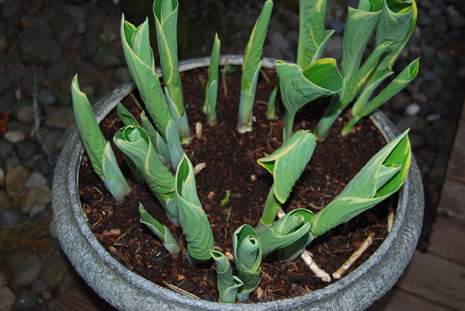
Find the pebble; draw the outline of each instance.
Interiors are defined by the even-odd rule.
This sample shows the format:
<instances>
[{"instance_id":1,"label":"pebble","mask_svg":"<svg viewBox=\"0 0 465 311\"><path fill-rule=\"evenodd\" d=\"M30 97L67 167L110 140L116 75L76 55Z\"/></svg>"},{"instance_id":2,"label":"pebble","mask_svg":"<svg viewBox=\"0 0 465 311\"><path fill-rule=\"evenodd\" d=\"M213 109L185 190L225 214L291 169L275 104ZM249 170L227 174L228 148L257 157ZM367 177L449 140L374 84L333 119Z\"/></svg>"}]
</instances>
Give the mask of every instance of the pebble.
<instances>
[{"instance_id":1,"label":"pebble","mask_svg":"<svg viewBox=\"0 0 465 311\"><path fill-rule=\"evenodd\" d=\"M50 105L55 103L56 101L56 96L48 89L41 89L38 94L38 102L44 105Z\"/></svg>"},{"instance_id":2,"label":"pebble","mask_svg":"<svg viewBox=\"0 0 465 311\"><path fill-rule=\"evenodd\" d=\"M58 61L62 55L61 48L57 41L52 36L49 26L44 21L34 20L19 36L19 41L18 45L23 55L23 60L30 63L46 65ZM12 3L17 1L8 1Z\"/></svg>"},{"instance_id":3,"label":"pebble","mask_svg":"<svg viewBox=\"0 0 465 311\"><path fill-rule=\"evenodd\" d=\"M33 119L33 109L32 105L28 105L20 108L17 113L17 116L16 116L19 121L25 124L29 124L32 123Z\"/></svg>"},{"instance_id":4,"label":"pebble","mask_svg":"<svg viewBox=\"0 0 465 311\"><path fill-rule=\"evenodd\" d=\"M60 81L69 77L73 74L74 70L73 64L66 60L63 60L56 63L49 67L48 72L48 78L55 81Z\"/></svg>"},{"instance_id":5,"label":"pebble","mask_svg":"<svg viewBox=\"0 0 465 311\"><path fill-rule=\"evenodd\" d=\"M49 221L48 231L50 236L54 238L57 238L57 227L55 222L52 218L50 222Z\"/></svg>"},{"instance_id":6,"label":"pebble","mask_svg":"<svg viewBox=\"0 0 465 311\"><path fill-rule=\"evenodd\" d=\"M33 308L36 305L38 298L35 294L28 290L22 289L17 293L15 304L14 302L14 310L29 310Z\"/></svg>"},{"instance_id":7,"label":"pebble","mask_svg":"<svg viewBox=\"0 0 465 311\"><path fill-rule=\"evenodd\" d=\"M22 216L22 214L19 210L15 209L16 210L1 208L0 211L0 226L3 227L9 227L17 225L18 223L26 218L25 216Z\"/></svg>"},{"instance_id":8,"label":"pebble","mask_svg":"<svg viewBox=\"0 0 465 311\"><path fill-rule=\"evenodd\" d=\"M23 166L20 165L8 170L7 171L5 181L6 190L11 197L14 197L21 192L29 176L29 172L27 168Z\"/></svg>"},{"instance_id":9,"label":"pebble","mask_svg":"<svg viewBox=\"0 0 465 311\"><path fill-rule=\"evenodd\" d=\"M7 131L4 135L4 138L8 141L13 144L15 144L24 140L26 136L25 135L23 132L16 130L9 130L11 131Z\"/></svg>"},{"instance_id":10,"label":"pebble","mask_svg":"<svg viewBox=\"0 0 465 311\"><path fill-rule=\"evenodd\" d=\"M40 172L34 171L36 172L32 172L25 184L25 187L30 188L35 188L47 186L47 180Z\"/></svg>"},{"instance_id":11,"label":"pebble","mask_svg":"<svg viewBox=\"0 0 465 311\"><path fill-rule=\"evenodd\" d=\"M72 109L67 107L57 107L49 106L51 107L46 107L45 112L46 116L45 123L48 127L55 129L67 129L70 125L74 124L74 119Z\"/></svg>"},{"instance_id":12,"label":"pebble","mask_svg":"<svg viewBox=\"0 0 465 311\"><path fill-rule=\"evenodd\" d=\"M11 256L8 260L7 266L10 274L12 283L16 286L23 287L28 286L34 283L39 277L42 270L42 264L41 260L37 255L28 253L18 253Z\"/></svg>"},{"instance_id":13,"label":"pebble","mask_svg":"<svg viewBox=\"0 0 465 311\"><path fill-rule=\"evenodd\" d=\"M44 210L47 204L51 202L51 194L49 189L46 185L42 187L34 188L29 190L21 201L21 209L25 212L30 213L32 218L36 214Z\"/></svg>"},{"instance_id":14,"label":"pebble","mask_svg":"<svg viewBox=\"0 0 465 311\"><path fill-rule=\"evenodd\" d=\"M433 122L437 121L441 119L441 115L439 114L431 114L426 117L426 118L428 122Z\"/></svg>"},{"instance_id":15,"label":"pebble","mask_svg":"<svg viewBox=\"0 0 465 311\"><path fill-rule=\"evenodd\" d=\"M16 298L14 294L11 290L11 289L5 286L0 286L0 310L3 310L7 311L12 310L12 308L15 302Z\"/></svg>"},{"instance_id":16,"label":"pebble","mask_svg":"<svg viewBox=\"0 0 465 311\"><path fill-rule=\"evenodd\" d=\"M414 103L412 103L407 106L405 110L405 113L410 116L414 116L418 115L421 110L420 106L418 104Z\"/></svg>"},{"instance_id":17,"label":"pebble","mask_svg":"<svg viewBox=\"0 0 465 311\"><path fill-rule=\"evenodd\" d=\"M9 90L12 84L11 85L11 81L4 73L0 73L0 95L5 93L8 89Z\"/></svg>"},{"instance_id":18,"label":"pebble","mask_svg":"<svg viewBox=\"0 0 465 311\"><path fill-rule=\"evenodd\" d=\"M0 167L0 186L2 186L4 182L5 178L5 174L3 168Z\"/></svg>"}]
</instances>

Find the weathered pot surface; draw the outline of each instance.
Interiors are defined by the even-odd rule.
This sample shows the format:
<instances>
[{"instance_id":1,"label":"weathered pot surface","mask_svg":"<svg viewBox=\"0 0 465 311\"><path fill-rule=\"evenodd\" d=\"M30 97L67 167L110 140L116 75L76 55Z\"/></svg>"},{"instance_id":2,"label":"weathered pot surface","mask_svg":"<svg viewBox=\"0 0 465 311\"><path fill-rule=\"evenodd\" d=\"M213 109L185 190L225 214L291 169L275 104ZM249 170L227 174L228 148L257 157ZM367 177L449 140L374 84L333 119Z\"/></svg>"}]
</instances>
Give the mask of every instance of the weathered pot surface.
<instances>
[{"instance_id":1,"label":"weathered pot surface","mask_svg":"<svg viewBox=\"0 0 465 311\"><path fill-rule=\"evenodd\" d=\"M76 270L99 295L116 308L123 310L279 310L361 310L367 308L386 293L395 283L401 275L414 253L421 229L424 205L423 187L420 172L413 158L408 179L399 194L399 200L393 229L373 255L355 270L338 281L326 287L298 297L271 302L248 304L224 304L203 300L193 300L149 281L126 268L108 253L93 234L85 220L78 193L78 169L84 150L78 134L75 129L63 149L56 167L53 183L53 213L61 246ZM127 83L96 103L96 114L100 122L115 106L118 102L133 90L133 84ZM388 141L392 139L399 133L383 113L377 112L370 117L372 121ZM209 58L187 60L180 63L180 72L209 65ZM241 56L231 55L222 57L222 65L227 58L228 64L239 65L243 62ZM264 58L263 67L273 68L273 60Z\"/></svg>"}]
</instances>

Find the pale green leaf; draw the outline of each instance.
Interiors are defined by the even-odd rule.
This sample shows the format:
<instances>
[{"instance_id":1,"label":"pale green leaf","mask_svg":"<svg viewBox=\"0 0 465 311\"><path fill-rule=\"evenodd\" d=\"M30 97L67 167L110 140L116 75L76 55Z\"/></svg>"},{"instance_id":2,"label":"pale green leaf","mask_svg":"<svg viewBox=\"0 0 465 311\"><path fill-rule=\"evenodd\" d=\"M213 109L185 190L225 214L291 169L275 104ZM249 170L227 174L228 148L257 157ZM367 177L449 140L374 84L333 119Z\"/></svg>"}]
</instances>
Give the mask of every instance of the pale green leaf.
<instances>
[{"instance_id":1,"label":"pale green leaf","mask_svg":"<svg viewBox=\"0 0 465 311\"><path fill-rule=\"evenodd\" d=\"M202 261L209 260L211 256L211 251L213 248L213 235L210 224L199 199L197 194L195 178L192 164L185 154L178 166L176 174L176 196L178 204L179 221L187 242L187 247L190 258L195 261Z\"/></svg>"},{"instance_id":2,"label":"pale green leaf","mask_svg":"<svg viewBox=\"0 0 465 311\"><path fill-rule=\"evenodd\" d=\"M140 221L150 229L162 242L167 251L173 255L177 255L181 250L176 240L172 234L169 230L167 226L163 225L148 212L140 202L139 207Z\"/></svg>"},{"instance_id":3,"label":"pale green leaf","mask_svg":"<svg viewBox=\"0 0 465 311\"><path fill-rule=\"evenodd\" d=\"M123 122L124 125L128 125L139 126L139 123L132 113L121 103L118 103L118 104L116 107L117 114L119 119Z\"/></svg>"},{"instance_id":4,"label":"pale green leaf","mask_svg":"<svg viewBox=\"0 0 465 311\"><path fill-rule=\"evenodd\" d=\"M116 158L109 142L107 142L104 151L102 159L103 182L114 198L118 201L122 201L127 194L131 191L131 189L120 169L117 162Z\"/></svg>"},{"instance_id":5,"label":"pale green leaf","mask_svg":"<svg viewBox=\"0 0 465 311\"><path fill-rule=\"evenodd\" d=\"M277 86L275 86L272 91L269 98L267 105L267 107L266 116L268 120L275 120L277 119L276 110L276 100L279 89L279 87Z\"/></svg>"},{"instance_id":6,"label":"pale green leaf","mask_svg":"<svg viewBox=\"0 0 465 311\"><path fill-rule=\"evenodd\" d=\"M238 289L243 286L243 282L237 277L233 275L232 267L227 257L221 252L216 250L212 250L211 255L214 260L216 264L217 278L217 286L219 294L219 302L228 303L235 303Z\"/></svg>"},{"instance_id":7,"label":"pale green leaf","mask_svg":"<svg viewBox=\"0 0 465 311\"><path fill-rule=\"evenodd\" d=\"M249 225L242 225L233 233L233 255L238 274L243 283L237 298L241 301L247 300L251 292L256 289L260 281L262 256L262 252L258 235L254 228Z\"/></svg>"},{"instance_id":8,"label":"pale green leaf","mask_svg":"<svg viewBox=\"0 0 465 311\"><path fill-rule=\"evenodd\" d=\"M218 34L216 34L214 40L213 46L210 59L210 63L208 75L208 81L205 88L205 99L203 108L203 112L206 113L208 122L210 124L216 124L217 121L216 110L218 91L218 81L220 58L220 45L221 43L219 39Z\"/></svg>"},{"instance_id":9,"label":"pale green leaf","mask_svg":"<svg viewBox=\"0 0 465 311\"><path fill-rule=\"evenodd\" d=\"M168 147L166 143L162 137L154 127L146 115L144 111L142 111L140 117L141 121L141 125L148 135L152 143L155 148L157 154L165 166L170 166L170 155Z\"/></svg>"}]
</instances>

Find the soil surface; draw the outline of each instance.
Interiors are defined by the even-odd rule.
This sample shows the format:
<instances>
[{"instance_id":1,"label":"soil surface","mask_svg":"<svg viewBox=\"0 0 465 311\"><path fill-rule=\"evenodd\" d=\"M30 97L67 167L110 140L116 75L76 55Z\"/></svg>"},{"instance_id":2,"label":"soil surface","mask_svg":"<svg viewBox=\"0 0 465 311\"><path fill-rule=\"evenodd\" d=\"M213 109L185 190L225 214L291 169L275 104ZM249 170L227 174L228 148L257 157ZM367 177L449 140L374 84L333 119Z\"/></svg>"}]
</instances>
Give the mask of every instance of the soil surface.
<instances>
[{"instance_id":1,"label":"soil surface","mask_svg":"<svg viewBox=\"0 0 465 311\"><path fill-rule=\"evenodd\" d=\"M256 105L254 109L255 120L252 133L240 134L236 131L238 103L240 95L240 67L229 67L228 74L221 78L218 101L218 125L213 127L206 124L205 117L201 110L204 98L204 87L207 77L207 69L198 69L182 74L185 100L193 135L197 121L203 124L202 138L195 138L185 149L193 164L205 163L206 167L196 175L198 194L212 226L216 246L225 252L231 252L232 232L243 223L256 225L261 214L272 180L271 176L255 162L281 145L282 121L270 121L265 118L266 102L276 80L274 72L269 70L263 72L257 88ZM217 301L216 274L213 263L195 267L188 263L184 256L174 259L163 247L159 240L139 222L137 205L141 202L151 214L165 224L169 224L162 208L151 193L147 186L136 183L125 163L122 154L113 146L120 164L132 187L132 191L122 203L117 203L91 169L87 156L83 157L80 170L79 185L81 202L90 227L107 250L124 265L145 278L165 287L172 285L206 300ZM362 121L351 135L342 138L339 131L347 118L342 116L335 124L325 141L318 144L311 160L284 209L288 211L302 206L317 212L332 200L361 168L386 142L369 120ZM374 236L374 243L352 267L349 272L365 261L383 241L387 233L387 219L388 207L396 207L397 197L393 197L349 222L314 240L308 248L318 265L330 274L338 269L370 233ZM302 295L328 285L316 277L300 259L290 262L281 262L270 256L265 258L262 267L262 275L258 290L250 296L250 302L269 301ZM328 103L322 100L301 111L296 120L296 128L313 129ZM122 124L113 110L102 123L101 127L108 141ZM140 113L138 93L133 93L122 101L138 118ZM180 229L173 225L169 227L181 243L185 243ZM220 201L230 192L230 201L222 207Z\"/></svg>"}]
</instances>

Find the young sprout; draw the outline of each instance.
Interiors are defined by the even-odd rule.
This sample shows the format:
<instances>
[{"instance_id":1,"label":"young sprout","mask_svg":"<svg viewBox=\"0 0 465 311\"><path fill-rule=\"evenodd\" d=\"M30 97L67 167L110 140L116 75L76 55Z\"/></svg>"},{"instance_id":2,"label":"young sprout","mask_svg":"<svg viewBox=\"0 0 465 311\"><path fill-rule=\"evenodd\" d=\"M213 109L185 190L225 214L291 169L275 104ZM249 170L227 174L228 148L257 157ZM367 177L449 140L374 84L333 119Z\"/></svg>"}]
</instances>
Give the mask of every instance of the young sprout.
<instances>
[{"instance_id":1,"label":"young sprout","mask_svg":"<svg viewBox=\"0 0 465 311\"><path fill-rule=\"evenodd\" d=\"M172 223L177 224L179 220L174 186L175 186L174 176L162 162L157 154L159 154L155 149L147 132L142 128L134 126L126 126L117 131L113 138L115 145L128 157L134 162L139 171L143 173L146 182L152 192L157 198L163 206L168 217Z\"/></svg>"},{"instance_id":2,"label":"young sprout","mask_svg":"<svg viewBox=\"0 0 465 311\"><path fill-rule=\"evenodd\" d=\"M327 7L327 0L299 0L299 33L297 57L297 64L302 68L306 68L320 58L330 38L334 32L334 30L325 30L325 23Z\"/></svg>"},{"instance_id":3,"label":"young sprout","mask_svg":"<svg viewBox=\"0 0 465 311\"><path fill-rule=\"evenodd\" d=\"M153 3L153 12L155 20L157 43L161 63L163 79L167 91L166 94L171 100L168 101L171 114L177 125L183 142L189 142L191 138L187 115L184 106L182 85L180 75L178 68L177 33L178 0L155 0Z\"/></svg>"},{"instance_id":4,"label":"young sprout","mask_svg":"<svg viewBox=\"0 0 465 311\"><path fill-rule=\"evenodd\" d=\"M273 223L276 217L278 211L282 204L286 202L296 182L304 171L306 166L310 160L316 145L316 140L313 134L308 131L301 130L297 132L280 147L273 152L272 154L258 160L258 164L262 166L273 175L273 184L269 192L258 226L259 231L266 227L270 227Z\"/></svg>"},{"instance_id":5,"label":"young sprout","mask_svg":"<svg viewBox=\"0 0 465 311\"><path fill-rule=\"evenodd\" d=\"M214 40L210 61L208 76L208 81L206 85L205 92L205 100L203 108L203 112L207 115L207 120L210 125L215 125L217 122L216 108L217 102L219 79L218 80L220 57L220 45L221 43L218 37L218 34L216 34Z\"/></svg>"},{"instance_id":6,"label":"young sprout","mask_svg":"<svg viewBox=\"0 0 465 311\"><path fill-rule=\"evenodd\" d=\"M285 108L284 120L283 139L285 141L292 135L293 131L294 120L297 113L302 107L320 97L336 94L340 89L342 84L342 80L337 68L335 59L326 58L315 61L308 69L303 70L298 65L287 63L283 61L276 61L275 64L280 83L280 89L282 101Z\"/></svg>"},{"instance_id":7,"label":"young sprout","mask_svg":"<svg viewBox=\"0 0 465 311\"><path fill-rule=\"evenodd\" d=\"M181 250L176 240L172 234L169 230L167 226L163 225L148 212L140 202L139 204L140 222L147 226L162 242L166 250L174 256L177 256Z\"/></svg>"},{"instance_id":8,"label":"young sprout","mask_svg":"<svg viewBox=\"0 0 465 311\"><path fill-rule=\"evenodd\" d=\"M269 98L267 105L267 107L266 116L268 120L275 120L277 119L276 110L276 99L279 88L278 86L275 86L272 91Z\"/></svg>"},{"instance_id":9,"label":"young sprout","mask_svg":"<svg viewBox=\"0 0 465 311\"><path fill-rule=\"evenodd\" d=\"M157 151L157 155L166 167L170 166L170 159L173 159L172 166L180 161L182 154L180 155L176 153L170 155L170 151L174 152L180 149L176 148L168 148L168 146L161 136L156 130L146 115L144 111L142 111L140 116L141 122L141 127L145 130L151 141ZM180 143L179 138L177 141Z\"/></svg>"},{"instance_id":10,"label":"young sprout","mask_svg":"<svg viewBox=\"0 0 465 311\"><path fill-rule=\"evenodd\" d=\"M214 260L216 264L217 278L217 286L219 294L218 302L226 303L235 303L238 289L245 284L237 277L233 275L232 267L228 259L224 254L217 250L211 250L211 256Z\"/></svg>"},{"instance_id":11,"label":"young sprout","mask_svg":"<svg viewBox=\"0 0 465 311\"><path fill-rule=\"evenodd\" d=\"M251 292L253 292L257 287L260 281L262 256L262 252L258 235L254 228L249 225L242 225L233 233L233 253L235 265L237 269L239 277L243 283L237 296L239 301L244 301L248 299Z\"/></svg>"},{"instance_id":12,"label":"young sprout","mask_svg":"<svg viewBox=\"0 0 465 311\"><path fill-rule=\"evenodd\" d=\"M241 86L241 92L237 130L241 133L252 131L253 106L254 106L256 88L261 66L261 61L264 44L273 6L273 2L270 0L266 0L266 1L250 35L249 40L244 55L244 59L242 67Z\"/></svg>"},{"instance_id":13,"label":"young sprout","mask_svg":"<svg viewBox=\"0 0 465 311\"><path fill-rule=\"evenodd\" d=\"M139 126L139 123L135 117L122 103L118 103L116 107L117 116L125 126L128 125Z\"/></svg>"},{"instance_id":14,"label":"young sprout","mask_svg":"<svg viewBox=\"0 0 465 311\"><path fill-rule=\"evenodd\" d=\"M373 0L360 0L357 9L349 8L347 21L344 33L343 44L343 58L342 62L343 82L342 89L338 95L334 97L324 116L317 126L315 133L322 140L338 117L357 96L366 98L361 100L368 100L369 94L391 74L395 62L405 46L411 35L417 19L417 8L414 0L385 1ZM362 61L368 42L376 30L376 37L375 48L362 65Z\"/></svg>"},{"instance_id":15,"label":"young sprout","mask_svg":"<svg viewBox=\"0 0 465 311\"><path fill-rule=\"evenodd\" d=\"M106 187L117 201L122 201L131 189L120 169L110 144L110 142L106 141L101 131L89 101L85 93L82 92L79 87L77 75L72 80L71 88L74 114L77 128L94 171L104 183Z\"/></svg>"},{"instance_id":16,"label":"young sprout","mask_svg":"<svg viewBox=\"0 0 465 311\"><path fill-rule=\"evenodd\" d=\"M137 27L124 20L123 14L121 24L121 37L124 53L129 70L134 81L138 89L147 111L157 130L170 149L170 154L181 155L184 153L180 142L179 133L177 129L175 120L171 117L167 102L160 84L158 76L156 72L152 49L150 45L148 20ZM178 158L170 158L173 168L176 168L179 160Z\"/></svg>"},{"instance_id":17,"label":"young sprout","mask_svg":"<svg viewBox=\"0 0 465 311\"><path fill-rule=\"evenodd\" d=\"M195 178L192 164L185 154L177 169L175 180L175 191L178 204L179 222L186 239L189 258L195 262L209 260L211 257L211 252L214 243L212 230L209 221L200 201L197 194Z\"/></svg>"}]
</instances>

